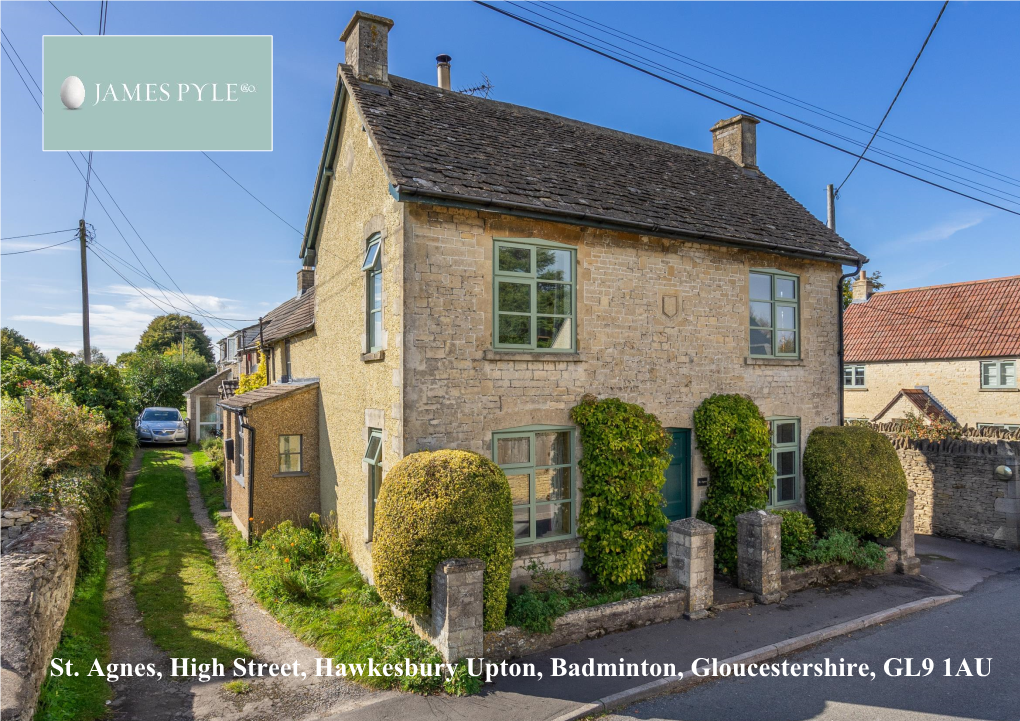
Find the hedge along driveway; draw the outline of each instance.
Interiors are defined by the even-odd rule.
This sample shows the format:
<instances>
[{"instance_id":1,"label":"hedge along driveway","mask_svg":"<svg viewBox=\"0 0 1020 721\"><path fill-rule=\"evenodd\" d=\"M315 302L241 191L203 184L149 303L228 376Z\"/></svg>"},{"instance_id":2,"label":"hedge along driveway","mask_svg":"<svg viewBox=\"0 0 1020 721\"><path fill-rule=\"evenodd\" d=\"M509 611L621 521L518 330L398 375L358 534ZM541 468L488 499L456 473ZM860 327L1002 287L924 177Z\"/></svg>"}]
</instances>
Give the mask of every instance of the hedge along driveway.
<instances>
[{"instance_id":1,"label":"hedge along driveway","mask_svg":"<svg viewBox=\"0 0 1020 721\"><path fill-rule=\"evenodd\" d=\"M216 572L213 559L202 539L201 531L191 514L180 451L154 450L145 453L142 469L133 487L127 517L128 544L132 584L145 629L155 643L172 657L195 658L201 664L215 657L227 665L236 658L250 656L250 652L233 619L230 603Z\"/></svg>"}]
</instances>

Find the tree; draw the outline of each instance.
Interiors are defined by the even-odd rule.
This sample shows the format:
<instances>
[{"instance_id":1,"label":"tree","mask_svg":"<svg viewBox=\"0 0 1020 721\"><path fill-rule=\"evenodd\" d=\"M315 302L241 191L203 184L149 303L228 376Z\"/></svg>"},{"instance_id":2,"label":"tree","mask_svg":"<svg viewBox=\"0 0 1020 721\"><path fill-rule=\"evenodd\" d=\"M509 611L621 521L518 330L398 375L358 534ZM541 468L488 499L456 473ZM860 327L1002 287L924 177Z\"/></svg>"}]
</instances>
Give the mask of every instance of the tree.
<instances>
[{"instance_id":1,"label":"tree","mask_svg":"<svg viewBox=\"0 0 1020 721\"><path fill-rule=\"evenodd\" d=\"M210 364L214 362L214 358L211 341L205 332L203 325L188 315L174 313L158 316L153 319L141 336L135 349L136 352L161 354L176 343L178 354L180 350L181 329L184 328L185 337L193 339L194 343L194 349Z\"/></svg>"},{"instance_id":2,"label":"tree","mask_svg":"<svg viewBox=\"0 0 1020 721\"><path fill-rule=\"evenodd\" d=\"M90 360L93 365L109 365L110 361L106 355L100 351L98 347L92 346ZM84 362L84 351L80 351L75 354L76 362Z\"/></svg>"},{"instance_id":3,"label":"tree","mask_svg":"<svg viewBox=\"0 0 1020 721\"><path fill-rule=\"evenodd\" d=\"M194 361L181 360L179 356L147 352L134 354L127 363L122 372L137 412L149 406L173 407L183 409L185 405L183 393L201 380L200 374L196 369Z\"/></svg>"},{"instance_id":4,"label":"tree","mask_svg":"<svg viewBox=\"0 0 1020 721\"><path fill-rule=\"evenodd\" d=\"M19 332L11 328L5 327L0 330L0 359L6 360L11 357L19 357L34 365L44 362L43 353L37 344L29 340Z\"/></svg>"},{"instance_id":5,"label":"tree","mask_svg":"<svg viewBox=\"0 0 1020 721\"><path fill-rule=\"evenodd\" d=\"M852 283L856 279L852 277L843 281L842 292L843 309L845 310L852 304L853 298ZM882 276L881 271L875 271L870 277L873 284L873 290L878 291L885 287L885 284L880 280Z\"/></svg>"}]
</instances>

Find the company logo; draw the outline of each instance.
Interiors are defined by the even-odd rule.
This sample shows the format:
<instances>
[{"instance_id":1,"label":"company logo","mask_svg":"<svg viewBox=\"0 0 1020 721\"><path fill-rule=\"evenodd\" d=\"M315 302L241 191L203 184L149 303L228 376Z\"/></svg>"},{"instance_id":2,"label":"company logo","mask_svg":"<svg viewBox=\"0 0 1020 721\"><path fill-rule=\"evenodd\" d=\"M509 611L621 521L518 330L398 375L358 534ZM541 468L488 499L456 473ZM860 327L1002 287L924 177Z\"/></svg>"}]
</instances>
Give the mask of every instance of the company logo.
<instances>
[{"instance_id":1,"label":"company logo","mask_svg":"<svg viewBox=\"0 0 1020 721\"><path fill-rule=\"evenodd\" d=\"M43 150L272 150L272 36L44 36L43 41L43 81L44 85Z\"/></svg>"}]
</instances>

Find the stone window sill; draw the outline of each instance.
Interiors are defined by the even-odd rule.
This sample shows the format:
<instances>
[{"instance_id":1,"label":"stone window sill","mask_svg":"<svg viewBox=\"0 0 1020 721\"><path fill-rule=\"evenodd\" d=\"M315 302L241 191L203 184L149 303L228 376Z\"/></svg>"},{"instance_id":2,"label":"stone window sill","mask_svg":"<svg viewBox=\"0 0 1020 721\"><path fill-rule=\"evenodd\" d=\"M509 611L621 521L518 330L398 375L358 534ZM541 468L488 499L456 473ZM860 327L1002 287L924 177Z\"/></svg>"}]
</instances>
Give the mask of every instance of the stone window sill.
<instances>
[{"instance_id":1,"label":"stone window sill","mask_svg":"<svg viewBox=\"0 0 1020 721\"><path fill-rule=\"evenodd\" d=\"M750 365L766 365L789 366L800 366L804 365L804 360L800 358L768 357L764 356L747 356L745 359L745 364Z\"/></svg>"},{"instance_id":2,"label":"stone window sill","mask_svg":"<svg viewBox=\"0 0 1020 721\"><path fill-rule=\"evenodd\" d=\"M843 390L846 392L868 391L868 388L859 386L854 387L844 386Z\"/></svg>"},{"instance_id":3,"label":"stone window sill","mask_svg":"<svg viewBox=\"0 0 1020 721\"><path fill-rule=\"evenodd\" d=\"M524 557L563 550L571 550L579 547L580 539L576 537L570 537L543 542L527 543L515 546L515 557Z\"/></svg>"},{"instance_id":4,"label":"stone window sill","mask_svg":"<svg viewBox=\"0 0 1020 721\"><path fill-rule=\"evenodd\" d=\"M234 474L233 478L243 489L245 486L244 480L243 476Z\"/></svg>"},{"instance_id":5,"label":"stone window sill","mask_svg":"<svg viewBox=\"0 0 1020 721\"><path fill-rule=\"evenodd\" d=\"M485 349L483 353L483 359L489 361L521 361L544 362L581 362L584 358L578 353L539 352Z\"/></svg>"},{"instance_id":6,"label":"stone window sill","mask_svg":"<svg viewBox=\"0 0 1020 721\"><path fill-rule=\"evenodd\" d=\"M981 388L979 392L1016 392L1020 391L1020 388L1014 387L1010 388Z\"/></svg>"},{"instance_id":7,"label":"stone window sill","mask_svg":"<svg viewBox=\"0 0 1020 721\"><path fill-rule=\"evenodd\" d=\"M360 357L363 362L376 362L384 360L385 356L385 351L383 350L367 353L363 353Z\"/></svg>"},{"instance_id":8,"label":"stone window sill","mask_svg":"<svg viewBox=\"0 0 1020 721\"><path fill-rule=\"evenodd\" d=\"M304 477L308 477L311 473L304 471L300 471L298 472L282 472L273 474L272 478L283 478Z\"/></svg>"}]
</instances>

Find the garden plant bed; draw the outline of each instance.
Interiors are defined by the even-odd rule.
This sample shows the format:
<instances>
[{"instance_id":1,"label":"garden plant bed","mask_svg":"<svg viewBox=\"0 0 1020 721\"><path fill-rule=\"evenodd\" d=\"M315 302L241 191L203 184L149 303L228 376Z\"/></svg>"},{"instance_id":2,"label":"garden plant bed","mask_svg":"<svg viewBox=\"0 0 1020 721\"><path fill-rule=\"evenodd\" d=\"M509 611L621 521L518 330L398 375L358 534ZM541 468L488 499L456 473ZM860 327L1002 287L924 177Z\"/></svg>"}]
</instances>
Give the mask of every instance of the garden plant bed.
<instances>
[{"instance_id":1,"label":"garden plant bed","mask_svg":"<svg viewBox=\"0 0 1020 721\"><path fill-rule=\"evenodd\" d=\"M894 547L885 547L886 559L884 567L876 569L866 568L840 563L822 564L784 569L781 574L781 589L784 594L795 592L814 586L826 586L849 581L855 581L867 576L895 572L898 553Z\"/></svg>"},{"instance_id":2,"label":"garden plant bed","mask_svg":"<svg viewBox=\"0 0 1020 721\"><path fill-rule=\"evenodd\" d=\"M687 592L681 588L622 600L607 604L570 611L556 619L551 633L532 633L515 626L508 626L499 631L485 632L484 637L485 657L490 660L502 660L516 658L562 646L600 637L608 634L672 620L682 616Z\"/></svg>"}]
</instances>

